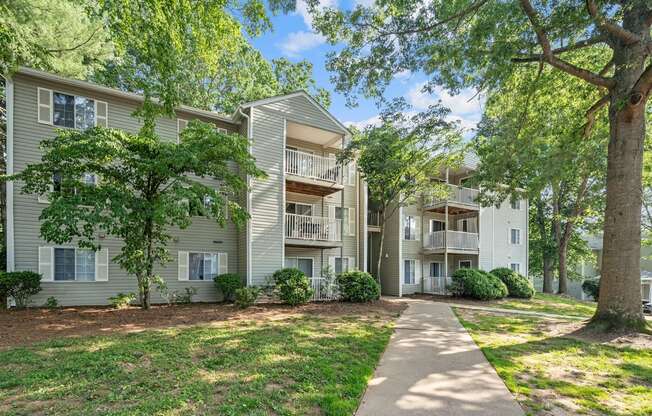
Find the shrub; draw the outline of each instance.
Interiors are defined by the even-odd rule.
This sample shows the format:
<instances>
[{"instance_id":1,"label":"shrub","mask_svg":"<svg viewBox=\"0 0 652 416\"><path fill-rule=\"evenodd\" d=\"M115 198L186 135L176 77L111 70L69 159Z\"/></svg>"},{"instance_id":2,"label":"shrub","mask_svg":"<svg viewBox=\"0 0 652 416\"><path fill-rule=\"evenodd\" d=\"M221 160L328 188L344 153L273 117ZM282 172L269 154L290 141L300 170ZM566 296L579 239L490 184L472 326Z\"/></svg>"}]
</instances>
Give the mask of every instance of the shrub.
<instances>
[{"instance_id":1,"label":"shrub","mask_svg":"<svg viewBox=\"0 0 652 416\"><path fill-rule=\"evenodd\" d=\"M283 268L285 269L278 270L271 276L275 284L275 289L278 293L279 297L283 302L293 306L305 303L309 301L313 293L309 280L301 270L294 268Z\"/></svg>"},{"instance_id":2,"label":"shrub","mask_svg":"<svg viewBox=\"0 0 652 416\"><path fill-rule=\"evenodd\" d=\"M484 271L475 269L458 269L452 274L453 283L449 288L455 295L468 297L480 300L487 300L504 298L508 293L507 287L498 277Z\"/></svg>"},{"instance_id":3,"label":"shrub","mask_svg":"<svg viewBox=\"0 0 652 416\"><path fill-rule=\"evenodd\" d=\"M379 299L380 295L380 286L372 276L368 273L360 271L350 271L339 275L336 280L338 285L341 296L343 300L351 302L367 302Z\"/></svg>"},{"instance_id":4,"label":"shrub","mask_svg":"<svg viewBox=\"0 0 652 416\"><path fill-rule=\"evenodd\" d=\"M493 269L490 273L497 277L507 286L509 297L531 299L534 295L535 291L533 286L529 280L524 276L506 267Z\"/></svg>"},{"instance_id":5,"label":"shrub","mask_svg":"<svg viewBox=\"0 0 652 416\"><path fill-rule=\"evenodd\" d=\"M593 279L586 279L582 284L582 289L586 295L590 296L596 301L598 301L600 281L597 277Z\"/></svg>"},{"instance_id":6,"label":"shrub","mask_svg":"<svg viewBox=\"0 0 652 416\"><path fill-rule=\"evenodd\" d=\"M223 295L225 301L234 301L235 291L238 289L243 287L242 279L239 275L235 274L228 273L217 276L214 278L215 284L217 288Z\"/></svg>"},{"instance_id":7,"label":"shrub","mask_svg":"<svg viewBox=\"0 0 652 416\"><path fill-rule=\"evenodd\" d=\"M43 306L50 309L55 309L59 307L58 301L55 297L51 296L47 298L46 301Z\"/></svg>"},{"instance_id":8,"label":"shrub","mask_svg":"<svg viewBox=\"0 0 652 416\"><path fill-rule=\"evenodd\" d=\"M6 299L11 296L15 301L17 308L23 308L28 306L30 297L41 291L41 275L37 273L29 271L20 271L16 272L10 272L0 273L0 299Z\"/></svg>"},{"instance_id":9,"label":"shrub","mask_svg":"<svg viewBox=\"0 0 652 416\"><path fill-rule=\"evenodd\" d=\"M256 287L242 287L236 289L234 294L235 298L235 305L241 308L247 308L253 305L257 299L260 294L261 290Z\"/></svg>"},{"instance_id":10,"label":"shrub","mask_svg":"<svg viewBox=\"0 0 652 416\"><path fill-rule=\"evenodd\" d=\"M112 306L117 309L123 309L128 307L136 298L136 294L132 292L126 294L124 293L118 293L117 295L107 298Z\"/></svg>"},{"instance_id":11,"label":"shrub","mask_svg":"<svg viewBox=\"0 0 652 416\"><path fill-rule=\"evenodd\" d=\"M187 304L192 303L193 298L197 293L197 289L194 287L186 287L183 294L175 294L176 299L176 303Z\"/></svg>"}]
</instances>

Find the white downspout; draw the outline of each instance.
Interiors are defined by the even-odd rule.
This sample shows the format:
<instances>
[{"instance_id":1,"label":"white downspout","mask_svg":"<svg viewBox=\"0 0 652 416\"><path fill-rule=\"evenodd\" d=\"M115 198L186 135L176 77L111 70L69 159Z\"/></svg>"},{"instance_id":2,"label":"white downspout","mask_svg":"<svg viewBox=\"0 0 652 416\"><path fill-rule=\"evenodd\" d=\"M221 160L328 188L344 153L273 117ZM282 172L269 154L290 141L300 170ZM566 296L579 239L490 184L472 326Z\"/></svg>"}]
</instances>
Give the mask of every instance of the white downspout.
<instances>
[{"instance_id":1,"label":"white downspout","mask_svg":"<svg viewBox=\"0 0 652 416\"><path fill-rule=\"evenodd\" d=\"M245 246L246 256L246 276L247 286L252 286L251 248L251 244L250 240L251 236L251 218L248 218L246 226ZM238 113L247 119L247 138L249 142L248 148L251 155L251 144L253 133L253 128L250 117L239 108L238 109ZM251 178L248 174L246 180L247 185L246 198L246 209L249 214L251 211Z\"/></svg>"}]
</instances>

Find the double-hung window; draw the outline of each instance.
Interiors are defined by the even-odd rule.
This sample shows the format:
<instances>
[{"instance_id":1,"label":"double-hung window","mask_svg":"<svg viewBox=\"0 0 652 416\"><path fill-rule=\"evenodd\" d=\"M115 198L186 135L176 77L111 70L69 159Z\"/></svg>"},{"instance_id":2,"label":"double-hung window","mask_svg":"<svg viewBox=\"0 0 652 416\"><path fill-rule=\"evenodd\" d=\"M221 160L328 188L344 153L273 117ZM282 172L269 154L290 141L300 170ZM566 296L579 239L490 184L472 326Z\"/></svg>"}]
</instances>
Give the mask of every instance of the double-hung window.
<instances>
[{"instance_id":1,"label":"double-hung window","mask_svg":"<svg viewBox=\"0 0 652 416\"><path fill-rule=\"evenodd\" d=\"M338 274L352 270L355 268L355 257L346 257L332 256L330 266L331 266L335 274Z\"/></svg>"},{"instance_id":2,"label":"double-hung window","mask_svg":"<svg viewBox=\"0 0 652 416\"><path fill-rule=\"evenodd\" d=\"M520 205L521 207L520 200L516 199L518 200L512 200L511 203L511 208L515 210L520 210Z\"/></svg>"},{"instance_id":3,"label":"double-hung window","mask_svg":"<svg viewBox=\"0 0 652 416\"><path fill-rule=\"evenodd\" d=\"M443 265L441 262L431 262L430 265L429 269L430 277L442 277Z\"/></svg>"},{"instance_id":4,"label":"double-hung window","mask_svg":"<svg viewBox=\"0 0 652 416\"><path fill-rule=\"evenodd\" d=\"M520 273L520 264L518 263L510 263L510 269L515 272Z\"/></svg>"},{"instance_id":5,"label":"double-hung window","mask_svg":"<svg viewBox=\"0 0 652 416\"><path fill-rule=\"evenodd\" d=\"M409 260L404 260L404 284L416 284L416 260L412 259L407 259Z\"/></svg>"},{"instance_id":6,"label":"double-hung window","mask_svg":"<svg viewBox=\"0 0 652 416\"><path fill-rule=\"evenodd\" d=\"M189 273L188 280L204 280L206 281L211 280L218 274L218 257L217 253L191 253L189 255Z\"/></svg>"},{"instance_id":7,"label":"double-hung window","mask_svg":"<svg viewBox=\"0 0 652 416\"><path fill-rule=\"evenodd\" d=\"M71 248L54 248L54 281L95 281L95 252L87 249Z\"/></svg>"},{"instance_id":8,"label":"double-hung window","mask_svg":"<svg viewBox=\"0 0 652 416\"><path fill-rule=\"evenodd\" d=\"M344 235L349 236L355 236L355 228L356 224L355 219L355 212L353 208L344 208L337 206L334 209L334 215L335 219L341 220L343 224Z\"/></svg>"},{"instance_id":9,"label":"double-hung window","mask_svg":"<svg viewBox=\"0 0 652 416\"><path fill-rule=\"evenodd\" d=\"M520 229L511 228L510 231L510 244L515 245L520 245L521 243L520 233Z\"/></svg>"},{"instance_id":10,"label":"double-hung window","mask_svg":"<svg viewBox=\"0 0 652 416\"><path fill-rule=\"evenodd\" d=\"M404 240L417 240L418 235L417 234L417 219L413 216L404 216Z\"/></svg>"}]
</instances>

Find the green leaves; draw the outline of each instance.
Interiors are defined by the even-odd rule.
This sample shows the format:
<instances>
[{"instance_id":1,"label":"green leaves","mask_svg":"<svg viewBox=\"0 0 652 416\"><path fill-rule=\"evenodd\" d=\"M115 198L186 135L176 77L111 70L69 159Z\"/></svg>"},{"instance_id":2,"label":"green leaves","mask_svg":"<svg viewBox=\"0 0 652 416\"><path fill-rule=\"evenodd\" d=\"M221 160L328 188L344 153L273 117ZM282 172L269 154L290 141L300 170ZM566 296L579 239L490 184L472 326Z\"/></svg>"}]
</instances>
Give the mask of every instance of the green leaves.
<instances>
[{"instance_id":1,"label":"green leaves","mask_svg":"<svg viewBox=\"0 0 652 416\"><path fill-rule=\"evenodd\" d=\"M191 225L193 216L203 216L214 219L217 225L224 227L228 220L240 227L248 217L247 211L237 203L246 189L245 176L259 177L265 174L256 167L248 151L248 140L240 135L218 133L211 125L193 120L184 131L179 144L161 140L158 136L143 134L135 135L118 130L95 128L84 131L68 129L59 131L55 138L45 140L40 144L44 154L40 163L30 165L20 173L3 179L23 182L21 192L29 194L48 194L49 205L43 209L41 216L41 234L44 239L59 244L75 242L81 247L99 249L99 233L121 239L125 243L115 260L127 271L143 279L151 278L153 263L164 263L171 260L167 249L174 228L186 228ZM94 185L85 183L82 178L89 174L95 175L98 179ZM58 181L53 188L53 176L56 171Z\"/></svg>"}]
</instances>

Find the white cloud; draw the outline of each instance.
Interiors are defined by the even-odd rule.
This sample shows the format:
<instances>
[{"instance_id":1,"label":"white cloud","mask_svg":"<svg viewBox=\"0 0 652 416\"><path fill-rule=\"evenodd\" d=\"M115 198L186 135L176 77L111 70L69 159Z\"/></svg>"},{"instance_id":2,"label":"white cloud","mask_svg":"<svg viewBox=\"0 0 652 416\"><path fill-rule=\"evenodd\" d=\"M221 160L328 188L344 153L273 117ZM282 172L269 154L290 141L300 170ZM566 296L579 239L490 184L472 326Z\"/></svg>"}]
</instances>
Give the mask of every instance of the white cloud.
<instances>
[{"instance_id":1,"label":"white cloud","mask_svg":"<svg viewBox=\"0 0 652 416\"><path fill-rule=\"evenodd\" d=\"M276 45L281 49L284 55L295 58L299 58L302 52L309 50L326 42L325 37L312 31L312 24L313 20L308 10L307 4L302 0L297 0L294 14L301 16L303 20L307 30L302 30L288 34L284 41ZM337 0L322 0L319 6L321 8L337 6Z\"/></svg>"},{"instance_id":2,"label":"white cloud","mask_svg":"<svg viewBox=\"0 0 652 416\"><path fill-rule=\"evenodd\" d=\"M375 115L367 119L358 121L348 121L343 123L345 126L350 127L355 127L360 130L361 130L368 126L372 125L373 126L379 126L381 121L379 115Z\"/></svg>"},{"instance_id":3,"label":"white cloud","mask_svg":"<svg viewBox=\"0 0 652 416\"><path fill-rule=\"evenodd\" d=\"M376 0L354 0L354 4L357 6L358 5L365 7L370 7L374 5L375 1Z\"/></svg>"},{"instance_id":4,"label":"white cloud","mask_svg":"<svg viewBox=\"0 0 652 416\"><path fill-rule=\"evenodd\" d=\"M303 31L291 32L284 41L278 45L284 55L299 58L302 52L318 46L325 42L325 38L321 35L313 32Z\"/></svg>"},{"instance_id":5,"label":"white cloud","mask_svg":"<svg viewBox=\"0 0 652 416\"><path fill-rule=\"evenodd\" d=\"M464 115L481 113L482 109L482 102L479 97L476 97L474 91L469 89L462 90L459 94L453 96L440 87L435 87L434 94L422 91L425 85L425 81L416 85L408 91L407 97L409 103L417 109L425 109L429 106L435 104L439 101L445 106L451 109L452 113Z\"/></svg>"}]
</instances>

